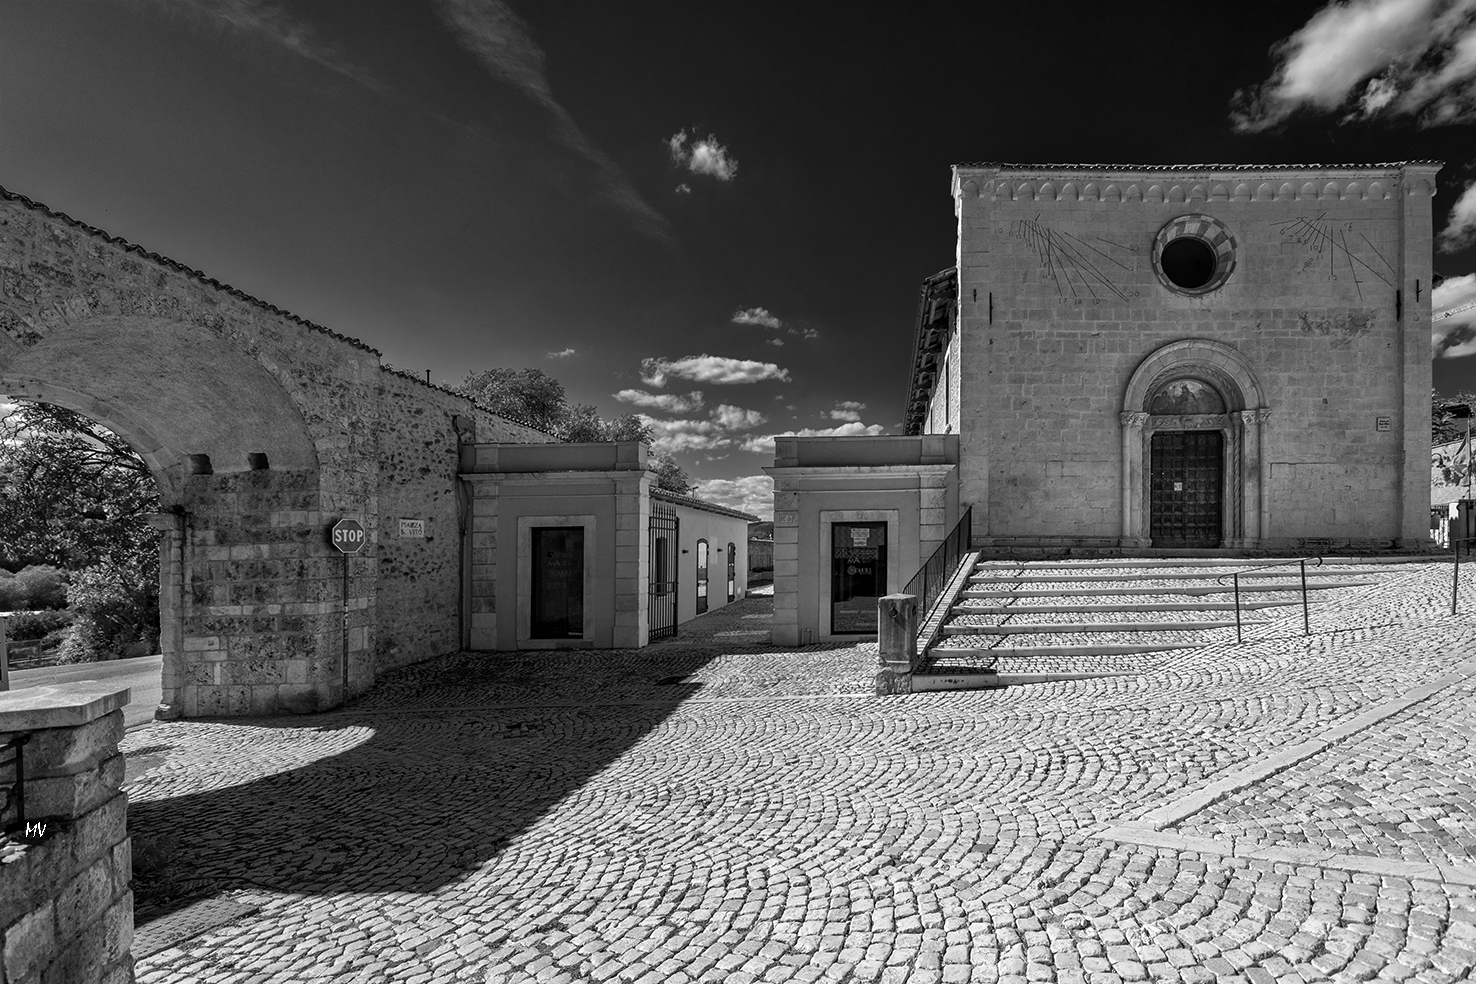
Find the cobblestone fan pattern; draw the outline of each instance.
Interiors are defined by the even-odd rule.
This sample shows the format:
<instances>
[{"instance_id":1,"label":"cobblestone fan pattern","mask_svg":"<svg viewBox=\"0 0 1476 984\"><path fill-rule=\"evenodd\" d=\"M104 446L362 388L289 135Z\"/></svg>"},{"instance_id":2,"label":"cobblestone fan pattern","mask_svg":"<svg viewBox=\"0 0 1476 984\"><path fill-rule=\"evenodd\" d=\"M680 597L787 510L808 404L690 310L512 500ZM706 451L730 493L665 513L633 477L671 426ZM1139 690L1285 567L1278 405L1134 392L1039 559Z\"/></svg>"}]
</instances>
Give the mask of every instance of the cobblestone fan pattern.
<instances>
[{"instance_id":1,"label":"cobblestone fan pattern","mask_svg":"<svg viewBox=\"0 0 1476 984\"><path fill-rule=\"evenodd\" d=\"M1327 848L1338 852L1416 861L1469 862L1476 854L1476 702L1476 684L1467 683L1398 714L1376 730L1338 744L1261 783L1225 799L1190 817L1176 832L1266 843Z\"/></svg>"},{"instance_id":2,"label":"cobblestone fan pattern","mask_svg":"<svg viewBox=\"0 0 1476 984\"><path fill-rule=\"evenodd\" d=\"M1417 565L1319 609L1319 631L1180 653L1154 674L1017 688L901 697L814 696L816 660L832 660L862 689L875 653L716 645L695 632L658 652L583 654L488 663L456 693L457 660L403 670L356 709L299 723L160 723L127 736L124 750L148 748L155 768L130 779L130 826L136 843L173 831L179 859L217 895L261 906L260 911L138 961L139 982L488 982L887 981L1124 982L1456 981L1476 966L1476 893L1460 886L1102 841L1089 834L1195 789L1226 771L1313 735L1476 656L1476 617L1439 615L1440 565ZM777 679L750 681L741 698L704 700L705 688L649 678L737 665L774 667ZM429 707L413 694L435 673L446 691ZM752 598L727 616L740 621L761 608ZM512 706L552 699L569 684L562 706Z\"/></svg>"}]
</instances>

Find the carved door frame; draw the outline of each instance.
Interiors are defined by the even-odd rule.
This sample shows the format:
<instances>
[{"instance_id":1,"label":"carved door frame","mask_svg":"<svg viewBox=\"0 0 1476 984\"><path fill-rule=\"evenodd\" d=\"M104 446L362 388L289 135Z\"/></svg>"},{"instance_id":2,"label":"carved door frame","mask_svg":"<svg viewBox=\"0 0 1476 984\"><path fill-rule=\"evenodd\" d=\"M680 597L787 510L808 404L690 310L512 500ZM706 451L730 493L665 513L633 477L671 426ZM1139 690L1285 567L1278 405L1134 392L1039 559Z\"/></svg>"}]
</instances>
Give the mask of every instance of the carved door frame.
<instances>
[{"instance_id":1,"label":"carved door frame","mask_svg":"<svg viewBox=\"0 0 1476 984\"><path fill-rule=\"evenodd\" d=\"M1267 467L1262 451L1270 410L1262 405L1261 388L1247 359L1228 345L1205 339L1188 339L1164 345L1142 361L1129 380L1119 418L1122 429L1122 547L1151 548L1149 532L1151 437L1158 430L1220 430L1223 436L1224 469L1222 547L1234 549L1255 548L1270 532L1264 491ZM1149 414L1149 400L1162 384L1177 378L1192 378L1208 383L1224 399L1225 414Z\"/></svg>"}]
</instances>

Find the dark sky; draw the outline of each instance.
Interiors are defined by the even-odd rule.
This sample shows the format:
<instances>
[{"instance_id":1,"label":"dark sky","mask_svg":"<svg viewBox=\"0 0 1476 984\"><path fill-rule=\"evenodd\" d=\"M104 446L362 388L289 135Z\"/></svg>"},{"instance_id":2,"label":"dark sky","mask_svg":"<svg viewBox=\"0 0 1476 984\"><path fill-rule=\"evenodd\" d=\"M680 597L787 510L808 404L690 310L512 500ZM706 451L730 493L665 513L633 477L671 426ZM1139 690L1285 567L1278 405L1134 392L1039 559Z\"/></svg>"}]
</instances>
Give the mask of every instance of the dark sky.
<instances>
[{"instance_id":1,"label":"dark sky","mask_svg":"<svg viewBox=\"0 0 1476 984\"><path fill-rule=\"evenodd\" d=\"M391 2L0 2L0 183L380 349L388 362L455 384L471 369L538 366L609 417L666 394L658 434L711 497L767 512L768 435L802 428L900 431L918 283L954 261L949 165L958 162L1368 162L1444 159L1435 209L1437 232L1476 173L1476 64L1465 75L1450 45L1476 29L1476 0L1360 0L1345 8L1290 2L1255 5L1254 16L1187 4L931 5ZM1476 313L1440 323L1456 327L1435 367L1441 391L1476 388ZM1476 247L1436 254L1436 271L1456 279L1476 272ZM700 409L669 399L701 391Z\"/></svg>"}]
</instances>

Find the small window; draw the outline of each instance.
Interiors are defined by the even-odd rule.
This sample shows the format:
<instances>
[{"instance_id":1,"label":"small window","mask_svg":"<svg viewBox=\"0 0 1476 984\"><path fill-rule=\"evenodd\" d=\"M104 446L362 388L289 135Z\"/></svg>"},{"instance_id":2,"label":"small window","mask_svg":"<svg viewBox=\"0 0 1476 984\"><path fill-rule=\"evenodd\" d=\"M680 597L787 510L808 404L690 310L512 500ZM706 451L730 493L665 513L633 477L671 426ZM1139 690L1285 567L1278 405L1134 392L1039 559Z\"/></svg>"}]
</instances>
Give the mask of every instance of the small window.
<instances>
[{"instance_id":1,"label":"small window","mask_svg":"<svg viewBox=\"0 0 1476 984\"><path fill-rule=\"evenodd\" d=\"M696 546L696 614L702 614L708 611L709 549L708 541L704 539L698 539Z\"/></svg>"},{"instance_id":2,"label":"small window","mask_svg":"<svg viewBox=\"0 0 1476 984\"><path fill-rule=\"evenodd\" d=\"M727 548L727 600L730 604L736 600L736 548L734 542L729 542Z\"/></svg>"}]
</instances>

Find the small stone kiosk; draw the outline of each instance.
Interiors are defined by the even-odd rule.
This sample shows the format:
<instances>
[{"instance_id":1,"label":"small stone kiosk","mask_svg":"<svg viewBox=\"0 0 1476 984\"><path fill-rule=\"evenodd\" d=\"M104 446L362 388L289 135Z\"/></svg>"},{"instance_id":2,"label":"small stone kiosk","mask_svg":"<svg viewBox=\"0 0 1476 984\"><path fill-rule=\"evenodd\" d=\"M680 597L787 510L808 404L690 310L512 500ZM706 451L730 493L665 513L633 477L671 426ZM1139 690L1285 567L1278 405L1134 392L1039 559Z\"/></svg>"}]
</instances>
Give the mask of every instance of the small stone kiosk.
<instances>
[{"instance_id":1,"label":"small stone kiosk","mask_svg":"<svg viewBox=\"0 0 1476 984\"><path fill-rule=\"evenodd\" d=\"M901 589L954 526L959 518L958 473L959 437L954 434L883 437L777 437L775 465L764 469L775 481L773 643L780 645L802 645L825 641L851 641L877 633L877 599Z\"/></svg>"},{"instance_id":2,"label":"small stone kiosk","mask_svg":"<svg viewBox=\"0 0 1476 984\"><path fill-rule=\"evenodd\" d=\"M476 651L590 648L639 648L681 622L742 598L746 593L746 526L758 518L703 500L656 491L645 444L634 442L463 445L460 477L470 491L465 599L470 620L469 649Z\"/></svg>"}]
</instances>

